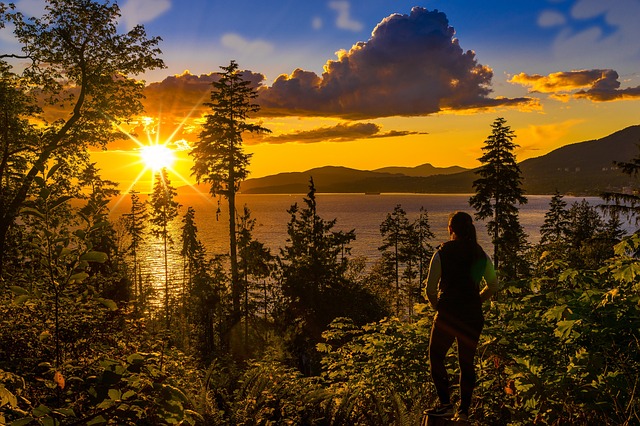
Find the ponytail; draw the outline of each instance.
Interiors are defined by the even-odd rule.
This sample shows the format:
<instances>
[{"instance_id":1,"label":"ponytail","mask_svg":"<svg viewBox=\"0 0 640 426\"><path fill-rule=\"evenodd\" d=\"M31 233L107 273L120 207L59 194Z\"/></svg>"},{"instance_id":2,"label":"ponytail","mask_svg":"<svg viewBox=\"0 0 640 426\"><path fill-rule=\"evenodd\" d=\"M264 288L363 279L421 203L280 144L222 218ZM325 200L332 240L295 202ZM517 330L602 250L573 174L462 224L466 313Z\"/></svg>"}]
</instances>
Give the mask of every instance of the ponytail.
<instances>
[{"instance_id":1,"label":"ponytail","mask_svg":"<svg viewBox=\"0 0 640 426\"><path fill-rule=\"evenodd\" d=\"M461 241L464 241L473 245L477 245L477 238L476 231L472 217L467 213L458 211L451 214L449 220L449 226L452 232L456 233L456 238Z\"/></svg>"}]
</instances>

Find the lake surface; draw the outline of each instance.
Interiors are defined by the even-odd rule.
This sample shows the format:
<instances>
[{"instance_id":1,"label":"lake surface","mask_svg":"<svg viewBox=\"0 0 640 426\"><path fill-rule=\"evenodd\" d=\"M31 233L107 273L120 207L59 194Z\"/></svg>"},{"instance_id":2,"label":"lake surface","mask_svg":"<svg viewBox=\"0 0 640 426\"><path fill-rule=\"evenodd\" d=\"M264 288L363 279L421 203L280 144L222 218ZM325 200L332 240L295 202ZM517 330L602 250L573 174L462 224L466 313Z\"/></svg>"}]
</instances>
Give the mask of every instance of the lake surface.
<instances>
[{"instance_id":1,"label":"lake surface","mask_svg":"<svg viewBox=\"0 0 640 426\"><path fill-rule=\"evenodd\" d=\"M355 231L356 239L351 245L353 256L365 256L370 264L380 257L378 248L382 243L379 229L380 225L399 203L405 211L410 221L418 217L421 206L427 210L431 229L437 237L433 241L434 246L448 239L447 225L449 213L459 210L474 214L468 203L470 194L384 194L376 195L354 194L316 194L318 214L325 220L338 219L334 230ZM220 213L216 219L218 200L206 195L183 195L175 198L181 205L179 218L174 221L171 227L175 244L169 258L173 286L180 285L182 277L182 260L179 254L182 219L189 205L194 208L198 234L209 255L228 253L228 220L226 200L220 200ZM237 208L240 212L245 204L250 209L252 218L256 219L254 238L264 243L276 255L287 242L287 224L290 218L287 211L295 202L304 209L303 194L288 195L276 194L238 194L237 199ZM539 242L539 230L549 206L551 195L528 195L528 203L520 207L520 221L531 243ZM164 285L164 273L162 243L148 235L141 253L143 275L160 287ZM130 210L130 198L124 195L112 208L111 218L115 219ZM484 222L476 222L479 242L489 253L493 252ZM603 202L597 197L574 197L564 196L567 205L586 199L592 206Z\"/></svg>"}]
</instances>

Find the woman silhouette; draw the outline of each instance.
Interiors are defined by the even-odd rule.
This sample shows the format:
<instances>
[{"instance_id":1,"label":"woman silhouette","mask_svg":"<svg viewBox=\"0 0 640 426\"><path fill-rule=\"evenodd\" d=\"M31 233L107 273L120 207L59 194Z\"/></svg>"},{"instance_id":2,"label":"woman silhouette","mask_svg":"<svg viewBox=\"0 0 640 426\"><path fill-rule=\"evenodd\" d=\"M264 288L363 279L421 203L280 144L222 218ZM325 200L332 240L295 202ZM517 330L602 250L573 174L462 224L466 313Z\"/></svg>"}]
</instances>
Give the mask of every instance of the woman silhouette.
<instances>
[{"instance_id":1,"label":"woman silhouette","mask_svg":"<svg viewBox=\"0 0 640 426\"><path fill-rule=\"evenodd\" d=\"M454 212L449 219L448 229L450 236L450 241L443 243L432 257L424 293L430 304L437 312L435 316L430 340L429 355L432 377L439 400L437 406L425 412L429 416L452 417L453 411L449 391L449 380L445 364L445 356L455 340L457 340L460 371L460 403L454 419L467 421L475 381L474 358L484 321L482 302L489 299L498 290L498 282L492 262L477 242L475 226L470 215L463 212ZM480 285L483 278L486 285L480 290Z\"/></svg>"}]
</instances>

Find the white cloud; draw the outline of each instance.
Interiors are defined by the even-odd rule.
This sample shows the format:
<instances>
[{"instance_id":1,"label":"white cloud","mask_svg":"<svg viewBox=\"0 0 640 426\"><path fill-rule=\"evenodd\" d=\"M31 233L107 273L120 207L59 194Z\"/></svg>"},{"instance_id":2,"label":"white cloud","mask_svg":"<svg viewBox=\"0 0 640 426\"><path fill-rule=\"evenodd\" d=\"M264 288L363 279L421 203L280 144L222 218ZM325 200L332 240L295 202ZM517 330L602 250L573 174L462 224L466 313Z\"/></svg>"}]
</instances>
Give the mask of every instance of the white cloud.
<instances>
[{"instance_id":1,"label":"white cloud","mask_svg":"<svg viewBox=\"0 0 640 426\"><path fill-rule=\"evenodd\" d=\"M576 0L570 12L570 17L575 21L590 21L600 17L604 18L607 27L595 23L583 29L578 30L572 27L572 21L568 21L562 28L555 41L555 53L559 57L569 58L579 56L592 60L597 57L604 61L627 59L640 53L640 27L637 23L637 18L640 14L640 0L620 0L612 1L590 0Z\"/></svg>"},{"instance_id":2,"label":"white cloud","mask_svg":"<svg viewBox=\"0 0 640 426\"><path fill-rule=\"evenodd\" d=\"M331 1L328 6L339 13L336 20L336 26L341 29L344 29L352 31L361 31L365 26L360 22L352 19L350 15L350 2L343 0L338 1Z\"/></svg>"},{"instance_id":3,"label":"white cloud","mask_svg":"<svg viewBox=\"0 0 640 426\"><path fill-rule=\"evenodd\" d=\"M128 30L133 28L136 25L152 21L170 9L172 5L171 0L129 0L120 7L123 22Z\"/></svg>"},{"instance_id":4,"label":"white cloud","mask_svg":"<svg viewBox=\"0 0 640 426\"><path fill-rule=\"evenodd\" d=\"M323 24L323 22L321 18L319 17L314 17L312 20L312 27L314 30L318 30L322 28Z\"/></svg>"},{"instance_id":5,"label":"white cloud","mask_svg":"<svg viewBox=\"0 0 640 426\"><path fill-rule=\"evenodd\" d=\"M263 56L274 51L274 46L270 43L259 39L251 41L246 39L239 35L234 33L228 33L222 36L221 42L222 46L226 48L240 53L258 55Z\"/></svg>"},{"instance_id":6,"label":"white cloud","mask_svg":"<svg viewBox=\"0 0 640 426\"><path fill-rule=\"evenodd\" d=\"M542 27L550 27L563 25L566 23L566 19L564 15L556 11L550 10L545 10L539 15L538 20L538 25Z\"/></svg>"}]
</instances>

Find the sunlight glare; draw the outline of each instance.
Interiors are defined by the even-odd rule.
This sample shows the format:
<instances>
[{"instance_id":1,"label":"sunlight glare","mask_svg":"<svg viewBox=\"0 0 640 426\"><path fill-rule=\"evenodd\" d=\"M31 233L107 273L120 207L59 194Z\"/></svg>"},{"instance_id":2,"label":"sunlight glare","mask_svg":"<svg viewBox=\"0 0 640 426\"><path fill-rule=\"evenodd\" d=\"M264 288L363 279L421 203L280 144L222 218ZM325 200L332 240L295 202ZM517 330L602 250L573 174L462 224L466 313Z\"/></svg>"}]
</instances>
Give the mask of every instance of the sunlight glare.
<instances>
[{"instance_id":1,"label":"sunlight glare","mask_svg":"<svg viewBox=\"0 0 640 426\"><path fill-rule=\"evenodd\" d=\"M140 155L146 167L155 172L164 168L170 168L176 159L173 151L165 145L155 144L157 145L147 145L142 147L140 151Z\"/></svg>"}]
</instances>

